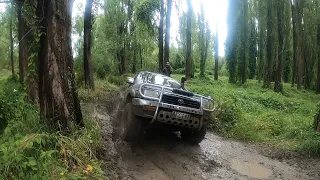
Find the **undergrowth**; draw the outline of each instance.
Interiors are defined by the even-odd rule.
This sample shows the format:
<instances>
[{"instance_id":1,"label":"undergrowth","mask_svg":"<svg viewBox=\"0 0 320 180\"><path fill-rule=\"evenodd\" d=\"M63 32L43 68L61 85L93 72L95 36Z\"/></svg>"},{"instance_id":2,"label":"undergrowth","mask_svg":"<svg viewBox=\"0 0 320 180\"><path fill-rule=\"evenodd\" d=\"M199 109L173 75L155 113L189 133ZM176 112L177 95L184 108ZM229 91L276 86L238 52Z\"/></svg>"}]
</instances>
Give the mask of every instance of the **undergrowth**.
<instances>
[{"instance_id":1,"label":"undergrowth","mask_svg":"<svg viewBox=\"0 0 320 180\"><path fill-rule=\"evenodd\" d=\"M84 117L85 124L85 128L80 129L67 135L63 135L55 131L43 120L39 118L39 111L37 107L27 102L26 101L26 95L24 90L19 84L15 78L11 78L7 80L1 79L0 82L0 157L0 179L103 179L103 173L100 167L100 163L95 156L100 146L101 140L98 123L92 118L88 116Z\"/></svg>"},{"instance_id":2,"label":"undergrowth","mask_svg":"<svg viewBox=\"0 0 320 180\"><path fill-rule=\"evenodd\" d=\"M216 118L212 122L213 130L220 133L224 134L225 136L256 143L262 143L277 147L284 150L295 151L309 154L320 155L320 134L315 132L313 128L313 123L314 117L317 111L317 105L319 102L319 95L314 94L314 91L304 90L299 91L288 84L284 84L284 94L276 93L271 89L266 89L262 88L262 84L255 80L250 80L243 86L230 84L227 77L219 77L219 81L215 81L211 78L206 77L202 79L194 79L186 82L186 87L190 90L200 94L213 97L218 104L218 108L215 114ZM181 79L181 75L175 75L175 79Z\"/></svg>"}]
</instances>

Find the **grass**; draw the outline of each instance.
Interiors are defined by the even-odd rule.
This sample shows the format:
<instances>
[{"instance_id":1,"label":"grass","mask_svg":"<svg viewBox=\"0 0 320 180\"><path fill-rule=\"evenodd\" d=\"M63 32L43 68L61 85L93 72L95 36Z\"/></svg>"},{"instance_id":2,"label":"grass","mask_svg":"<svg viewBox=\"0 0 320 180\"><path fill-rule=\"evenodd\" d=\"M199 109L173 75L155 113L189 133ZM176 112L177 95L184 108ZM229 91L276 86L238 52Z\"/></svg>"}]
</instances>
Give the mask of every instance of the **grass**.
<instances>
[{"instance_id":1,"label":"grass","mask_svg":"<svg viewBox=\"0 0 320 180\"><path fill-rule=\"evenodd\" d=\"M313 124L314 116L317 111L317 105L320 99L320 96L315 94L314 91L304 90L299 91L288 84L284 84L284 94L275 93L272 89L266 89L262 88L262 84L255 80L250 80L243 86L236 85L228 83L228 77L220 77L218 81L214 81L213 78L195 79L189 81L185 84L188 89L197 93L213 97L219 105L216 116L217 121L212 121L213 129L222 133L226 136L255 143L261 143L271 145L284 150L297 151L300 153L304 153L320 155L320 135L313 130ZM180 79L181 75L174 75L175 79Z\"/></svg>"}]
</instances>

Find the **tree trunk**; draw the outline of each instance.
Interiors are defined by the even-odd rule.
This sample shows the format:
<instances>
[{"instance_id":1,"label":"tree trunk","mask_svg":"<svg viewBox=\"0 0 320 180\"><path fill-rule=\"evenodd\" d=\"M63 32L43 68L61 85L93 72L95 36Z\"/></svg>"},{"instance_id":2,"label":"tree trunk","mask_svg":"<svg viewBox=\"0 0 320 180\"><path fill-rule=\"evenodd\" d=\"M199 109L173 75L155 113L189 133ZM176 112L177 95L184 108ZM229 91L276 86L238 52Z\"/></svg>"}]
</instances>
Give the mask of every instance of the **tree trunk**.
<instances>
[{"instance_id":1,"label":"tree trunk","mask_svg":"<svg viewBox=\"0 0 320 180\"><path fill-rule=\"evenodd\" d=\"M134 50L133 60L132 69L132 73L135 74L136 72L136 51Z\"/></svg>"},{"instance_id":2,"label":"tree trunk","mask_svg":"<svg viewBox=\"0 0 320 180\"><path fill-rule=\"evenodd\" d=\"M256 74L257 55L257 43L256 38L257 40L256 33L256 25L254 19L251 19L251 30L249 39L249 43L248 47L249 51L248 55L249 59L248 70L249 68L249 79L254 79L254 78Z\"/></svg>"},{"instance_id":3,"label":"tree trunk","mask_svg":"<svg viewBox=\"0 0 320 180\"><path fill-rule=\"evenodd\" d=\"M204 11L202 3L201 5L201 9L199 19L198 21L200 33L199 34L199 43L200 61L200 77L204 77L205 75L205 60L206 62L205 55L205 40L206 42L205 33L205 28L204 15Z\"/></svg>"},{"instance_id":4,"label":"tree trunk","mask_svg":"<svg viewBox=\"0 0 320 180\"><path fill-rule=\"evenodd\" d=\"M264 65L266 61L265 60L266 45L265 44L265 30L266 32L265 24L264 11L264 7L263 5L264 1L259 1L259 36L259 49L258 47L259 52L259 56L258 73L258 78L259 84L264 77L263 75L264 73Z\"/></svg>"},{"instance_id":5,"label":"tree trunk","mask_svg":"<svg viewBox=\"0 0 320 180\"><path fill-rule=\"evenodd\" d=\"M163 64L164 60L163 55L164 55L163 42L163 35L164 27L163 29L164 21L163 23L164 19L164 0L160 0L160 21L159 28L158 32L159 30L158 44L159 52L158 56L159 62L158 61L159 65L159 72L163 72L162 71L164 68L164 62Z\"/></svg>"},{"instance_id":6,"label":"tree trunk","mask_svg":"<svg viewBox=\"0 0 320 180\"><path fill-rule=\"evenodd\" d=\"M317 32L317 36L318 52L318 66L317 79L316 90L317 94L320 94L320 24L318 24Z\"/></svg>"},{"instance_id":7,"label":"tree trunk","mask_svg":"<svg viewBox=\"0 0 320 180\"><path fill-rule=\"evenodd\" d=\"M164 63L166 63L170 61L170 35L171 19L172 4L172 0L167 0L167 8L166 23L166 27L165 42L164 59Z\"/></svg>"},{"instance_id":8,"label":"tree trunk","mask_svg":"<svg viewBox=\"0 0 320 180\"><path fill-rule=\"evenodd\" d=\"M85 83L85 87L87 88L94 89L94 82L93 71L91 54L92 38L92 4L93 0L86 0L85 12L84 17L84 69Z\"/></svg>"},{"instance_id":9,"label":"tree trunk","mask_svg":"<svg viewBox=\"0 0 320 180\"><path fill-rule=\"evenodd\" d=\"M248 4L247 0L244 0L243 3L244 8L243 15L243 34L243 52L241 72L241 84L245 84L247 79L247 61L248 57L247 53L248 45L247 35L248 27Z\"/></svg>"},{"instance_id":10,"label":"tree trunk","mask_svg":"<svg viewBox=\"0 0 320 180\"><path fill-rule=\"evenodd\" d=\"M191 50L192 52L191 45L191 30L192 12L192 7L191 0L187 0L188 7L187 16L187 21L186 38L187 45L186 54L186 78L189 79L191 78L191 57Z\"/></svg>"},{"instance_id":11,"label":"tree trunk","mask_svg":"<svg viewBox=\"0 0 320 180\"><path fill-rule=\"evenodd\" d=\"M214 41L215 47L215 61L214 76L214 80L218 80L218 76L219 64L219 40L218 29L218 25L216 25L216 30L215 43Z\"/></svg>"},{"instance_id":12,"label":"tree trunk","mask_svg":"<svg viewBox=\"0 0 320 180\"><path fill-rule=\"evenodd\" d=\"M265 70L264 80L264 84L263 87L265 88L269 88L271 84L271 82L272 64L273 52L272 54L273 48L272 46L273 42L273 20L274 22L273 13L273 9L272 11L273 5L273 0L268 0L267 5L267 9L268 13L267 14L267 66Z\"/></svg>"},{"instance_id":13,"label":"tree trunk","mask_svg":"<svg viewBox=\"0 0 320 180\"><path fill-rule=\"evenodd\" d=\"M140 63L141 67L140 67L142 71L143 67L143 60L142 51L143 51L141 47L141 44L140 47L140 51L139 49L140 59Z\"/></svg>"},{"instance_id":14,"label":"tree trunk","mask_svg":"<svg viewBox=\"0 0 320 180\"><path fill-rule=\"evenodd\" d=\"M44 19L40 23L41 28L40 47L38 55L39 59L38 67L39 83L39 99L41 116L60 128L61 130L65 131L72 130L75 125L83 126L82 115L75 80L71 41L71 17L73 0L39 0L37 4L37 15L40 19Z\"/></svg>"},{"instance_id":15,"label":"tree trunk","mask_svg":"<svg viewBox=\"0 0 320 180\"><path fill-rule=\"evenodd\" d=\"M279 0L278 2L277 0L277 14L278 20L277 18L278 26L278 47L276 55L277 55L276 70L275 78L274 91L277 92L283 92L282 77L283 62L284 52L284 45L285 37L284 39L285 33L284 28L285 24L284 23L285 21L283 11L285 7L284 8L284 4L283 0Z\"/></svg>"},{"instance_id":16,"label":"tree trunk","mask_svg":"<svg viewBox=\"0 0 320 180\"><path fill-rule=\"evenodd\" d=\"M13 54L14 48L13 44L14 46L13 31L13 5L11 1L10 12L10 22L9 27L10 25L9 29L10 33L9 31L10 35L10 58L12 75L15 75L14 64L14 59Z\"/></svg>"},{"instance_id":17,"label":"tree trunk","mask_svg":"<svg viewBox=\"0 0 320 180\"><path fill-rule=\"evenodd\" d=\"M22 14L22 7L24 2L25 1L21 0L17 2L17 6L18 26L18 30L19 50L19 79L21 84L24 84L25 79L27 71L28 61L29 56L30 56L28 43L30 31Z\"/></svg>"},{"instance_id":18,"label":"tree trunk","mask_svg":"<svg viewBox=\"0 0 320 180\"><path fill-rule=\"evenodd\" d=\"M296 26L297 22L296 5L293 5L293 2L290 0L292 13L292 17L293 33L293 55L292 72L292 80L291 84L293 88L294 86L296 81L297 59L297 30Z\"/></svg>"},{"instance_id":19,"label":"tree trunk","mask_svg":"<svg viewBox=\"0 0 320 180\"><path fill-rule=\"evenodd\" d=\"M304 60L302 48L303 46L303 41L302 36L303 32L302 25L302 18L303 14L301 4L301 0L296 0L297 19L298 20L296 24L297 34L297 51L298 57L297 55L298 60L298 64L297 81L297 89L301 89L302 87L304 71Z\"/></svg>"}]
</instances>

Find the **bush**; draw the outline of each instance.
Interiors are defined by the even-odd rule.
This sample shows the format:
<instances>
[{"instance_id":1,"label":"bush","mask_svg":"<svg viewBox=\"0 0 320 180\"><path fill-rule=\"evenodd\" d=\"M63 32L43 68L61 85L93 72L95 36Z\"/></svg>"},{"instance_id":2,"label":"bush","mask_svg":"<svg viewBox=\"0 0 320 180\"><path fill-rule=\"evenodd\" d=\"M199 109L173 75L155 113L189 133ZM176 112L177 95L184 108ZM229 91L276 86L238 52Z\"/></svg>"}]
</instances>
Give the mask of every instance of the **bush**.
<instances>
[{"instance_id":1,"label":"bush","mask_svg":"<svg viewBox=\"0 0 320 180\"><path fill-rule=\"evenodd\" d=\"M126 76L109 76L108 78L108 82L117 86L123 86L127 84L126 81Z\"/></svg>"},{"instance_id":2,"label":"bush","mask_svg":"<svg viewBox=\"0 0 320 180\"><path fill-rule=\"evenodd\" d=\"M185 74L185 68L178 68L180 69L175 69L174 72L176 74Z\"/></svg>"},{"instance_id":3,"label":"bush","mask_svg":"<svg viewBox=\"0 0 320 180\"><path fill-rule=\"evenodd\" d=\"M107 60L103 59L105 60L100 60L96 59L98 60L94 61L94 71L97 75L97 77L101 79L105 79L107 75L111 74L113 72L112 70L116 67L113 67L111 63Z\"/></svg>"},{"instance_id":4,"label":"bush","mask_svg":"<svg viewBox=\"0 0 320 180\"><path fill-rule=\"evenodd\" d=\"M242 118L243 118L240 110L233 104L229 102L224 102L219 104L217 109L215 112L215 119L216 120L212 121L212 129L220 133L226 134L227 133L232 130L236 123Z\"/></svg>"},{"instance_id":5,"label":"bush","mask_svg":"<svg viewBox=\"0 0 320 180\"><path fill-rule=\"evenodd\" d=\"M44 121L40 119L39 112L37 107L25 101L26 95L23 88L19 85L17 78L11 78L3 83L3 87L0 91L0 121L3 129L0 141L0 179L82 179L86 178L93 179L102 179L102 171L99 163L95 156L95 152L98 151L101 142L98 124L91 120L88 121L89 117L85 118L85 123L86 127L66 136L62 135L58 132L54 132L50 126Z\"/></svg>"}]
</instances>

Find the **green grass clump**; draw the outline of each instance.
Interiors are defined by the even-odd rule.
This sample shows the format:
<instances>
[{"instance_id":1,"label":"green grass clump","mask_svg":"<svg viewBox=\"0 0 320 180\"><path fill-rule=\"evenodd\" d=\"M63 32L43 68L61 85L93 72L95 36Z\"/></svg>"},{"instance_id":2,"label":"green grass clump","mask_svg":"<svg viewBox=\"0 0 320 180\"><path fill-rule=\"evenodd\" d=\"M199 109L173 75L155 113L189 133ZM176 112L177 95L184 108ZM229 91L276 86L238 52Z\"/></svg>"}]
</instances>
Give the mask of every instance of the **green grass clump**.
<instances>
[{"instance_id":1,"label":"green grass clump","mask_svg":"<svg viewBox=\"0 0 320 180\"><path fill-rule=\"evenodd\" d=\"M100 163L95 156L96 152L100 146L101 140L98 123L89 117L85 117L85 128L80 129L67 135L63 135L53 129L43 120L39 118L39 111L37 107L25 101L26 97L23 87L20 86L15 77L8 80L0 80L0 122L2 131L0 131L0 179L103 179L102 172L100 167Z\"/></svg>"},{"instance_id":2,"label":"green grass clump","mask_svg":"<svg viewBox=\"0 0 320 180\"><path fill-rule=\"evenodd\" d=\"M226 136L248 141L253 142L270 144L282 149L298 151L304 153L320 154L320 135L313 130L313 124L314 116L317 111L317 105L320 99L313 91L305 90L300 91L292 87L288 84L284 84L284 94L276 93L271 89L266 89L262 88L262 84L255 80L249 80L246 84L242 86L228 83L228 77L219 77L219 81L214 81L213 78L195 79L186 82L186 87L190 90L200 94L213 97L219 105L216 114L217 121L213 121L212 123L217 131L221 132ZM182 76L175 75L176 80Z\"/></svg>"}]
</instances>

